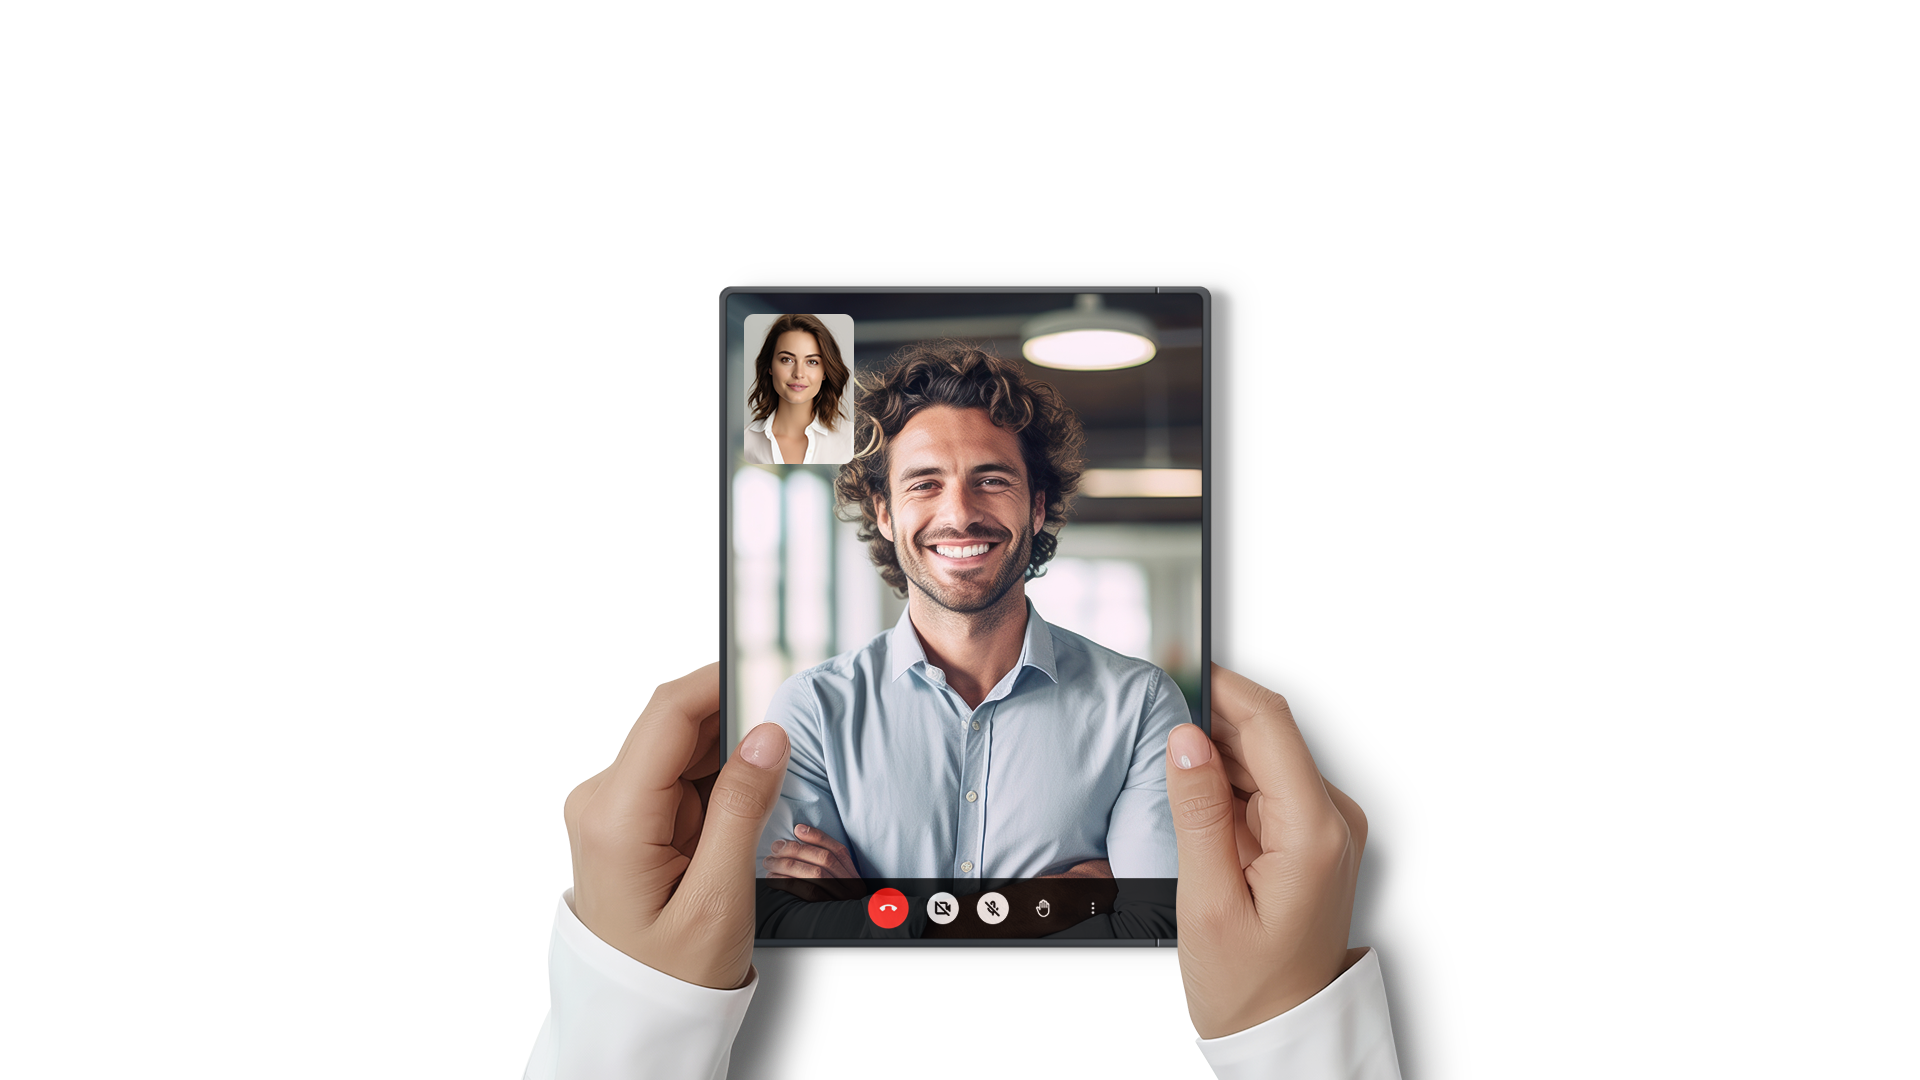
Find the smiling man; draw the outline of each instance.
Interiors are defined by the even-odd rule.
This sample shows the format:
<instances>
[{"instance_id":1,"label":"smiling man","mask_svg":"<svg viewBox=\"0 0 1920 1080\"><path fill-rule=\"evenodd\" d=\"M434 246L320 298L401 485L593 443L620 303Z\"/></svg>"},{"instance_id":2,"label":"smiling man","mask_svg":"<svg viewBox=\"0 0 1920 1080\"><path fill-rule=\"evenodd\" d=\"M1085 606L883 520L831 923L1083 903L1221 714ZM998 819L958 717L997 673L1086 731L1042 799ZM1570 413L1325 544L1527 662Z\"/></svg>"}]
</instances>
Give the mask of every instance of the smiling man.
<instances>
[{"instance_id":1,"label":"smiling man","mask_svg":"<svg viewBox=\"0 0 1920 1080\"><path fill-rule=\"evenodd\" d=\"M761 875L788 878L933 878L971 881L1056 875L1173 878L1178 866L1164 780L1167 733L1190 718L1173 680L1155 667L1048 624L1026 597L1025 585L1051 559L1080 477L1082 435L1078 421L1051 386L1027 378L1018 365L964 344L944 342L903 349L886 369L861 380L856 400L855 456L839 473L835 491L843 514L858 518L872 560L885 582L907 598L906 612L890 632L785 681L765 717L786 729L792 751L781 800L761 840Z\"/></svg>"}]
</instances>

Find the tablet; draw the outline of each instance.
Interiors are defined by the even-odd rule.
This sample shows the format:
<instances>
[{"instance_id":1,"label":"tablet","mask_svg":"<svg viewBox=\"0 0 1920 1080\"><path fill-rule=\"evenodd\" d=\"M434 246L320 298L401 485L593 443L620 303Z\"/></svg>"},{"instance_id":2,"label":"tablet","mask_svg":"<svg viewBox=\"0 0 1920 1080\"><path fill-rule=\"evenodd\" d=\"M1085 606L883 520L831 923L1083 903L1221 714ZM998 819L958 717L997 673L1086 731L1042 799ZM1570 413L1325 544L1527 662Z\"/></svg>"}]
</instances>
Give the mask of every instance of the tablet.
<instances>
[{"instance_id":1,"label":"tablet","mask_svg":"<svg viewBox=\"0 0 1920 1080\"><path fill-rule=\"evenodd\" d=\"M1177 855L1165 784L1167 734L1181 722L1208 726L1210 479L1210 295L1202 288L731 288L721 292L721 616L723 753L761 722L781 725L792 747L780 797L757 851L757 945L1171 945L1175 936Z\"/></svg>"}]
</instances>

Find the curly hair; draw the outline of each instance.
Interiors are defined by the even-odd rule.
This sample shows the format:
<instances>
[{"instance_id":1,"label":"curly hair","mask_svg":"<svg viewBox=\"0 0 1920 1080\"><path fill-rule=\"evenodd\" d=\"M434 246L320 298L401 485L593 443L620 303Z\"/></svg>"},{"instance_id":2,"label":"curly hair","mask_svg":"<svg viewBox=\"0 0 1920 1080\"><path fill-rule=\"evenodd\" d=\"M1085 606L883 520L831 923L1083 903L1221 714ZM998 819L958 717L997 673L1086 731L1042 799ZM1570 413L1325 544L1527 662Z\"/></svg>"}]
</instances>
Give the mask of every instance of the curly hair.
<instances>
[{"instance_id":1,"label":"curly hair","mask_svg":"<svg viewBox=\"0 0 1920 1080\"><path fill-rule=\"evenodd\" d=\"M799 331L811 334L816 340L822 356L822 378L814 402L814 417L830 430L836 427L839 419L840 399L849 381L849 371L841 356L837 341L821 320L810 314L786 314L779 317L770 325L753 366L754 386L748 400L753 420L763 419L773 414L779 402L772 371L772 362L780 336L786 332Z\"/></svg>"},{"instance_id":2,"label":"curly hair","mask_svg":"<svg viewBox=\"0 0 1920 1080\"><path fill-rule=\"evenodd\" d=\"M884 581L900 596L906 595L907 580L893 544L879 530L875 507L889 499L890 443L917 412L932 406L983 409L994 424L1018 436L1030 490L1045 492L1045 518L1042 530L1034 536L1025 578L1039 577L1057 548L1057 533L1066 522L1081 478L1084 437L1080 422L1053 386L1027 377L1016 363L993 355L967 342L945 340L912 344L895 353L884 368L856 380L854 457L841 467L834 483L838 512L843 520L860 523L859 536Z\"/></svg>"}]
</instances>

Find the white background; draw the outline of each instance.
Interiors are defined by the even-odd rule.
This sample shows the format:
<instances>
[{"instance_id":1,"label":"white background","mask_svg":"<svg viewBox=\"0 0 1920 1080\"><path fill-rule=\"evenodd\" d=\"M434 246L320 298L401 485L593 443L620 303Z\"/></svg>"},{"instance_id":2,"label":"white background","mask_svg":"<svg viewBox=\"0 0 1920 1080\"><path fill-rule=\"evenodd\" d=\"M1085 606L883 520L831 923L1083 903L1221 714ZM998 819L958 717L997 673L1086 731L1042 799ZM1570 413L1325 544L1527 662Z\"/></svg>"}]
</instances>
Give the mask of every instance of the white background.
<instances>
[{"instance_id":1,"label":"white background","mask_svg":"<svg viewBox=\"0 0 1920 1080\"><path fill-rule=\"evenodd\" d=\"M1217 657L1290 694L1321 764L1372 816L1355 940L1381 948L1408 1077L1884 1075L1910 1065L1916 691L1916 31L1905 5L1749 4L819 7L340 4L10 5L0 17L0 723L0 1041L11 1076L516 1076L542 1018L549 918L569 872L559 806L567 789L608 762L654 683L715 658L715 471L692 447L712 443L717 292L730 284L1206 284L1217 298ZM1200 1075L1170 952L969 951L770 955L737 1072L761 1076Z\"/></svg>"}]
</instances>

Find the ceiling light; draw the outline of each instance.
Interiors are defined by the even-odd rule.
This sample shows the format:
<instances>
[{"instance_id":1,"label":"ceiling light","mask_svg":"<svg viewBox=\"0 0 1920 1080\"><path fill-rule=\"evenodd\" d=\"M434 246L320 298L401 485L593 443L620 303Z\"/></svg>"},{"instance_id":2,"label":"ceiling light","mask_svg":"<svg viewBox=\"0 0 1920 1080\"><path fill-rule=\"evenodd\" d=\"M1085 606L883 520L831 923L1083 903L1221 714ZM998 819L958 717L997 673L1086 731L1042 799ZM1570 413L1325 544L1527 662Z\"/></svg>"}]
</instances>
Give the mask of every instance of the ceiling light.
<instances>
[{"instance_id":1,"label":"ceiling light","mask_svg":"<svg viewBox=\"0 0 1920 1080\"><path fill-rule=\"evenodd\" d=\"M1043 367L1077 370L1111 370L1146 364L1157 352L1153 323L1136 313L1103 308L1098 294L1079 294L1072 309L1050 312L1028 320L1022 328L1022 353L1030 362Z\"/></svg>"}]
</instances>

